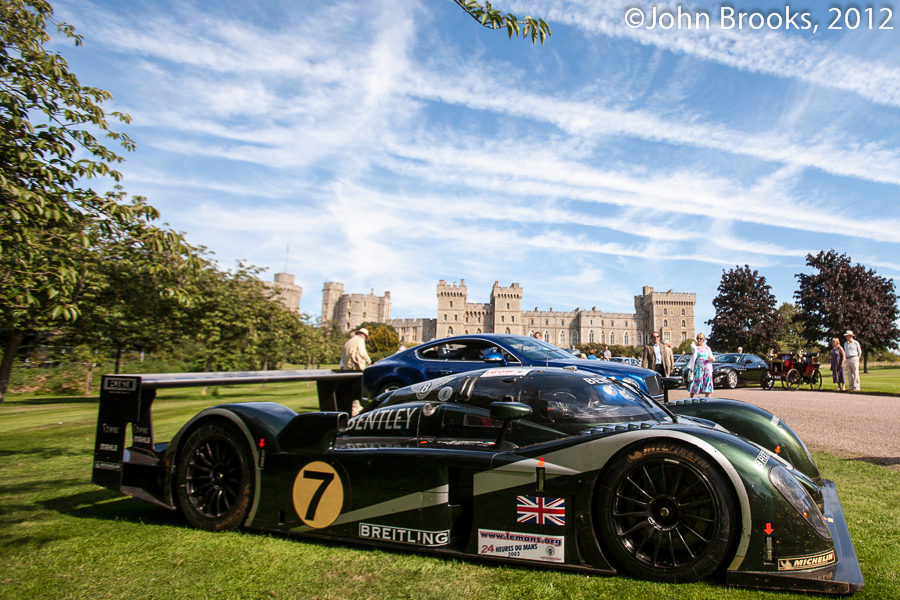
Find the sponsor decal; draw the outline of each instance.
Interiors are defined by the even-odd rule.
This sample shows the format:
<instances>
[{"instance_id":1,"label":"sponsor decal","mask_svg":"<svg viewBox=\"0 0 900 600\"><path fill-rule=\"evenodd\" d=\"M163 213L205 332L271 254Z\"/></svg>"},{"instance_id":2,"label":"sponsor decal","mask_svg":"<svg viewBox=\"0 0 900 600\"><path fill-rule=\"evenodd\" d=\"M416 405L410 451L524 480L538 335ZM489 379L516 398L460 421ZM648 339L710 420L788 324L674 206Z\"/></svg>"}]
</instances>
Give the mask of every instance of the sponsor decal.
<instances>
[{"instance_id":1,"label":"sponsor decal","mask_svg":"<svg viewBox=\"0 0 900 600\"><path fill-rule=\"evenodd\" d=\"M110 451L114 452L117 451L118 447L116 444L107 444L101 443L99 447L99 450L104 451Z\"/></svg>"},{"instance_id":2,"label":"sponsor decal","mask_svg":"<svg viewBox=\"0 0 900 600\"><path fill-rule=\"evenodd\" d=\"M151 439L150 437L142 436L134 436L133 439L135 443L151 444Z\"/></svg>"},{"instance_id":3,"label":"sponsor decal","mask_svg":"<svg viewBox=\"0 0 900 600\"><path fill-rule=\"evenodd\" d=\"M439 401L445 401L449 400L453 393L453 388L449 387L444 387L439 391L438 396Z\"/></svg>"},{"instance_id":4,"label":"sponsor decal","mask_svg":"<svg viewBox=\"0 0 900 600\"><path fill-rule=\"evenodd\" d=\"M434 386L434 382L430 381L429 382L425 382L416 390L416 395L417 399L421 400L425 398Z\"/></svg>"},{"instance_id":5,"label":"sponsor decal","mask_svg":"<svg viewBox=\"0 0 900 600\"><path fill-rule=\"evenodd\" d=\"M514 532L478 529L479 538L478 543L479 555L491 556L560 563L564 562L564 536L547 536Z\"/></svg>"},{"instance_id":6,"label":"sponsor decal","mask_svg":"<svg viewBox=\"0 0 900 600\"><path fill-rule=\"evenodd\" d=\"M755 463L758 468L763 469L766 465L769 460L770 456L768 453L763 450L760 450L758 455L755 460Z\"/></svg>"},{"instance_id":7,"label":"sponsor decal","mask_svg":"<svg viewBox=\"0 0 900 600\"><path fill-rule=\"evenodd\" d=\"M333 467L325 462L315 461L304 466L297 475L293 488L293 501L296 512L300 519L307 525L317 529L327 527L333 523L339 515L344 501L344 491L340 477Z\"/></svg>"},{"instance_id":8,"label":"sponsor decal","mask_svg":"<svg viewBox=\"0 0 900 600\"><path fill-rule=\"evenodd\" d=\"M565 525L565 502L563 498L550 498L527 496L517 496L517 523L531 523L541 525Z\"/></svg>"},{"instance_id":9,"label":"sponsor decal","mask_svg":"<svg viewBox=\"0 0 900 600\"><path fill-rule=\"evenodd\" d=\"M498 368L496 369L490 369L481 375L482 378L489 377L511 377L527 375L533 369L529 368Z\"/></svg>"},{"instance_id":10,"label":"sponsor decal","mask_svg":"<svg viewBox=\"0 0 900 600\"><path fill-rule=\"evenodd\" d=\"M133 432L134 434L147 436L150 432L149 427L144 427L133 425Z\"/></svg>"},{"instance_id":11,"label":"sponsor decal","mask_svg":"<svg viewBox=\"0 0 900 600\"><path fill-rule=\"evenodd\" d=\"M99 461L95 461L94 468L99 469L118 471L121 471L122 467L121 463L114 463Z\"/></svg>"},{"instance_id":12,"label":"sponsor decal","mask_svg":"<svg viewBox=\"0 0 900 600\"><path fill-rule=\"evenodd\" d=\"M450 538L450 531L429 531L387 526L359 523L359 537L373 539L431 547L443 546L449 544Z\"/></svg>"},{"instance_id":13,"label":"sponsor decal","mask_svg":"<svg viewBox=\"0 0 900 600\"><path fill-rule=\"evenodd\" d=\"M830 565L836 562L836 555L833 549L822 553L804 557L781 559L778 560L778 571L787 571L813 569L825 566Z\"/></svg>"},{"instance_id":14,"label":"sponsor decal","mask_svg":"<svg viewBox=\"0 0 900 600\"><path fill-rule=\"evenodd\" d=\"M105 433L114 433L118 434L120 428L107 425L107 424L103 423L101 427L102 432Z\"/></svg>"},{"instance_id":15,"label":"sponsor decal","mask_svg":"<svg viewBox=\"0 0 900 600\"><path fill-rule=\"evenodd\" d=\"M425 405L422 410L425 417L429 417L433 415L439 406L440 405L431 403Z\"/></svg>"},{"instance_id":16,"label":"sponsor decal","mask_svg":"<svg viewBox=\"0 0 900 600\"><path fill-rule=\"evenodd\" d=\"M777 427L778 426L780 421L778 417L773 415L772 419L771 420L772 425Z\"/></svg>"},{"instance_id":17,"label":"sponsor decal","mask_svg":"<svg viewBox=\"0 0 900 600\"><path fill-rule=\"evenodd\" d=\"M346 431L352 431L401 430L410 428L410 423L418 408L395 408L378 410L351 418L348 423Z\"/></svg>"},{"instance_id":18,"label":"sponsor decal","mask_svg":"<svg viewBox=\"0 0 900 600\"><path fill-rule=\"evenodd\" d=\"M104 379L103 386L103 390L116 391L135 391L137 380L130 378L120 378L108 377Z\"/></svg>"}]
</instances>

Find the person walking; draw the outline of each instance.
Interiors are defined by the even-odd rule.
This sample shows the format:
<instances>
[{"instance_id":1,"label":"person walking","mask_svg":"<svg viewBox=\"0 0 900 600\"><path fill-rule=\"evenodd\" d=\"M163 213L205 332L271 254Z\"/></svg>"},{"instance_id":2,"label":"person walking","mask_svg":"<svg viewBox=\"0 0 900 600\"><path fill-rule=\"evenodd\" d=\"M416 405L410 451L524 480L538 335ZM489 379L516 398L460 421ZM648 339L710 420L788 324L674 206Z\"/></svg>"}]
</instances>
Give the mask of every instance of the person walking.
<instances>
[{"instance_id":1,"label":"person walking","mask_svg":"<svg viewBox=\"0 0 900 600\"><path fill-rule=\"evenodd\" d=\"M689 389L691 399L698 394L702 394L706 397L710 397L713 390L712 367L714 359L711 349L705 342L705 335L701 333L696 336L697 344L691 343L692 356L687 369L692 370L693 375Z\"/></svg>"},{"instance_id":2,"label":"person walking","mask_svg":"<svg viewBox=\"0 0 900 600\"><path fill-rule=\"evenodd\" d=\"M844 391L845 379L844 375L845 359L844 351L840 344L840 339L836 337L832 339L832 347L830 359L833 383L837 384L839 391Z\"/></svg>"},{"instance_id":3,"label":"person walking","mask_svg":"<svg viewBox=\"0 0 900 600\"><path fill-rule=\"evenodd\" d=\"M859 373L859 361L861 354L861 347L858 341L854 340L854 335L851 330L847 330L844 335L846 341L843 346L845 358L844 364L845 368L846 386L849 391L860 391L861 387Z\"/></svg>"},{"instance_id":4,"label":"person walking","mask_svg":"<svg viewBox=\"0 0 900 600\"><path fill-rule=\"evenodd\" d=\"M672 369L674 361L672 351L665 344L661 344L659 340L660 335L657 331L651 334L651 343L644 346L641 361L641 367L656 371L663 377L667 377Z\"/></svg>"},{"instance_id":5,"label":"person walking","mask_svg":"<svg viewBox=\"0 0 900 600\"><path fill-rule=\"evenodd\" d=\"M356 331L344 345L342 349L341 365L343 370L359 371L363 370L373 362L366 351L366 342L369 337L368 329L362 328ZM355 399L352 404L351 411L351 416L355 416L362 410L362 406L359 400Z\"/></svg>"},{"instance_id":6,"label":"person walking","mask_svg":"<svg viewBox=\"0 0 900 600\"><path fill-rule=\"evenodd\" d=\"M611 357L611 353L608 345L605 345L603 350L601 354L601 360L609 361Z\"/></svg>"}]
</instances>

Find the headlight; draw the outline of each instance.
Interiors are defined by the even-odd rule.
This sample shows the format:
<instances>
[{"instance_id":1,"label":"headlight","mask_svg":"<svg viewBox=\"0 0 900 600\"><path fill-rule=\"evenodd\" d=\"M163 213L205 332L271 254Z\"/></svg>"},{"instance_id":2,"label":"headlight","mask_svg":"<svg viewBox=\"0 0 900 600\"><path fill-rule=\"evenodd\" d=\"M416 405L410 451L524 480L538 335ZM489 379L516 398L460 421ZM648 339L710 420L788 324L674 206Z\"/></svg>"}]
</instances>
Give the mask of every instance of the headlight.
<instances>
[{"instance_id":1,"label":"headlight","mask_svg":"<svg viewBox=\"0 0 900 600\"><path fill-rule=\"evenodd\" d=\"M812 498L805 488L781 465L776 465L769 471L769 479L772 484L792 507L801 515L820 536L826 539L831 539L831 535L819 510Z\"/></svg>"}]
</instances>

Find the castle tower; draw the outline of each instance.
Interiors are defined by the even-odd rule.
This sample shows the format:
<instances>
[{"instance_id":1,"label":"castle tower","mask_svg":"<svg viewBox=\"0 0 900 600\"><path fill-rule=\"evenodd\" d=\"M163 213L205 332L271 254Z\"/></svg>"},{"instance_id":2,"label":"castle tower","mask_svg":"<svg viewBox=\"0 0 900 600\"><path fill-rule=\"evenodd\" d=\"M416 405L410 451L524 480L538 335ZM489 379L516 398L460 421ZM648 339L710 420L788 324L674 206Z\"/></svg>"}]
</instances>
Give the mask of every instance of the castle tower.
<instances>
[{"instance_id":1,"label":"castle tower","mask_svg":"<svg viewBox=\"0 0 900 600\"><path fill-rule=\"evenodd\" d=\"M322 316L322 321L331 320L338 320L338 316L337 311L339 302L343 294L344 284L336 282L325 282L323 289Z\"/></svg>"},{"instance_id":2,"label":"castle tower","mask_svg":"<svg viewBox=\"0 0 900 600\"><path fill-rule=\"evenodd\" d=\"M437 286L437 295L438 305L437 316L436 337L441 338L461 334L465 329L465 313L467 297L467 289L463 278L458 286L455 281L451 284L446 284L445 280L440 280Z\"/></svg>"},{"instance_id":3,"label":"castle tower","mask_svg":"<svg viewBox=\"0 0 900 600\"><path fill-rule=\"evenodd\" d=\"M302 288L294 284L295 276L291 274L283 273L275 273L273 282L263 282L267 287L277 291L279 300L281 300L289 310L295 313L300 313L300 303L302 295Z\"/></svg>"},{"instance_id":4,"label":"castle tower","mask_svg":"<svg viewBox=\"0 0 900 600\"><path fill-rule=\"evenodd\" d=\"M493 332L498 333L523 334L523 324L521 306L521 302L523 291L518 283L513 283L508 287L501 287L496 280L491 293L490 301L493 311Z\"/></svg>"},{"instance_id":5,"label":"castle tower","mask_svg":"<svg viewBox=\"0 0 900 600\"><path fill-rule=\"evenodd\" d=\"M683 341L694 338L696 330L695 314L696 298L696 293L676 293L671 290L667 292L655 292L652 287L644 286L642 296L635 296L635 317L640 323L639 331L643 333L644 339L649 339L649 333L653 331L660 332L662 342L669 342L673 348L679 346Z\"/></svg>"}]
</instances>

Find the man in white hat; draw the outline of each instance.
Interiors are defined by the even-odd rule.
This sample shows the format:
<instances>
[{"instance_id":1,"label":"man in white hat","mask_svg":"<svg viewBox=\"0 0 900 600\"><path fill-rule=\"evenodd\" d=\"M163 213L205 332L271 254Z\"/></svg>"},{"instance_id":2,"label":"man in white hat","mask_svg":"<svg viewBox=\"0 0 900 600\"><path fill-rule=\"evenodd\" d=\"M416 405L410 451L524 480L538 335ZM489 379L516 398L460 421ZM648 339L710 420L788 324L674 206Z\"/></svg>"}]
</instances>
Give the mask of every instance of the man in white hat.
<instances>
[{"instance_id":1,"label":"man in white hat","mask_svg":"<svg viewBox=\"0 0 900 600\"><path fill-rule=\"evenodd\" d=\"M851 330L847 330L844 335L846 341L843 346L845 354L845 376L847 389L851 391L860 391L861 389L859 374L859 361L861 354L861 347L858 341L854 340L854 335Z\"/></svg>"},{"instance_id":2,"label":"man in white hat","mask_svg":"<svg viewBox=\"0 0 900 600\"><path fill-rule=\"evenodd\" d=\"M343 346L341 359L344 370L362 371L372 363L372 362L367 352L365 343L369 337L368 329L362 328L353 334L349 340Z\"/></svg>"},{"instance_id":3,"label":"man in white hat","mask_svg":"<svg viewBox=\"0 0 900 600\"><path fill-rule=\"evenodd\" d=\"M365 343L369 337L369 333L366 328L362 328L356 331L344 345L342 351L341 364L343 370L362 371L373 362L367 352ZM355 416L362 410L362 406L359 400L353 400L351 412L351 416Z\"/></svg>"}]
</instances>

